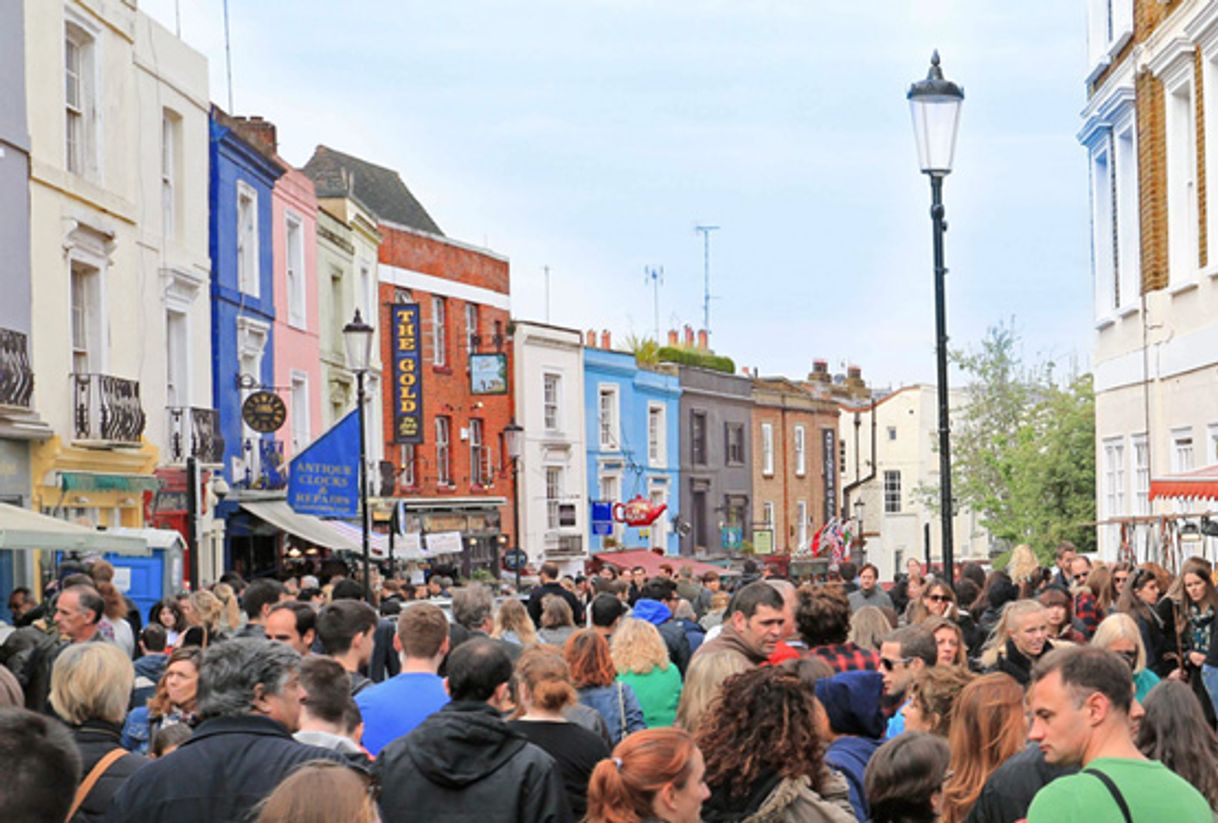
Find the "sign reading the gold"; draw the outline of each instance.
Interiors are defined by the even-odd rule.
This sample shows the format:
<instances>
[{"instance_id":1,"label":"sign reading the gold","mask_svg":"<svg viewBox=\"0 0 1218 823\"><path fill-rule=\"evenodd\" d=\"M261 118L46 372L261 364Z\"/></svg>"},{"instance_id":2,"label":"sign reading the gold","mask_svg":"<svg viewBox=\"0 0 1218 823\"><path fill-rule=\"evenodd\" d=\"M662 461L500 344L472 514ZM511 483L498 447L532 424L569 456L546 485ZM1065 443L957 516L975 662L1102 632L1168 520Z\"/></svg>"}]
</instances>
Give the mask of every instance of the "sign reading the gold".
<instances>
[{"instance_id":1,"label":"sign reading the gold","mask_svg":"<svg viewBox=\"0 0 1218 823\"><path fill-rule=\"evenodd\" d=\"M286 419L286 406L283 400L275 393L268 391L255 391L247 397L242 406L242 417L246 424L253 430L260 433L269 433L277 431L284 423Z\"/></svg>"},{"instance_id":2,"label":"sign reading the gold","mask_svg":"<svg viewBox=\"0 0 1218 823\"><path fill-rule=\"evenodd\" d=\"M422 430L423 426L421 367L420 315L418 304L393 304L391 308L393 375L392 395L393 403L394 442L416 444L423 442Z\"/></svg>"}]
</instances>

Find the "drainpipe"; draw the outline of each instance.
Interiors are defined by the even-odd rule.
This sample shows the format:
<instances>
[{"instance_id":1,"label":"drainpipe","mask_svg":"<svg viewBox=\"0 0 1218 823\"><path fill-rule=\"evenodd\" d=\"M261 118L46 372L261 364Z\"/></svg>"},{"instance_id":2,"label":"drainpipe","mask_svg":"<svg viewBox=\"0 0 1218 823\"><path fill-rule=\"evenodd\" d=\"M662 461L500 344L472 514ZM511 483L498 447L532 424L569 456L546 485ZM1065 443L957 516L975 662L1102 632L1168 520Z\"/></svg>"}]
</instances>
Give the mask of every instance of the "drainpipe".
<instances>
[{"instance_id":1,"label":"drainpipe","mask_svg":"<svg viewBox=\"0 0 1218 823\"><path fill-rule=\"evenodd\" d=\"M861 455L859 449L859 435L861 424L861 409L854 412L855 455L856 460L855 473L856 477L855 481L843 487L843 506L842 511L844 516L850 517L850 496L854 489L858 488L874 479L877 473L876 453L877 449L877 424L875 410L876 401L873 401L868 408L871 418L871 449L870 453L871 463L870 473L863 477L859 476L861 469Z\"/></svg>"}]
</instances>

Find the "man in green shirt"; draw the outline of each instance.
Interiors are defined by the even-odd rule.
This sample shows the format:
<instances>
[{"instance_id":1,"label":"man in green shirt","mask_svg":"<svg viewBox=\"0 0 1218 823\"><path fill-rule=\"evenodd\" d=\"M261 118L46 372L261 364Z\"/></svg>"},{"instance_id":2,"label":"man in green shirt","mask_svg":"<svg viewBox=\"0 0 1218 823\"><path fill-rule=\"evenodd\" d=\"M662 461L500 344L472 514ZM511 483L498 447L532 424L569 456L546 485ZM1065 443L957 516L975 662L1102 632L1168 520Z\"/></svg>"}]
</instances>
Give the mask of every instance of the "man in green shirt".
<instances>
[{"instance_id":1,"label":"man in green shirt","mask_svg":"<svg viewBox=\"0 0 1218 823\"><path fill-rule=\"evenodd\" d=\"M1058 765L1078 764L1083 768L1078 774L1058 778L1038 791L1028 811L1027 823L1212 823L1214 817L1206 800L1194 787L1159 762L1146 759L1133 743L1129 717L1133 699L1128 666L1114 653L1087 646L1055 650L1036 664L1027 701L1032 715L1029 739L1039 745L1048 763Z\"/></svg>"}]
</instances>

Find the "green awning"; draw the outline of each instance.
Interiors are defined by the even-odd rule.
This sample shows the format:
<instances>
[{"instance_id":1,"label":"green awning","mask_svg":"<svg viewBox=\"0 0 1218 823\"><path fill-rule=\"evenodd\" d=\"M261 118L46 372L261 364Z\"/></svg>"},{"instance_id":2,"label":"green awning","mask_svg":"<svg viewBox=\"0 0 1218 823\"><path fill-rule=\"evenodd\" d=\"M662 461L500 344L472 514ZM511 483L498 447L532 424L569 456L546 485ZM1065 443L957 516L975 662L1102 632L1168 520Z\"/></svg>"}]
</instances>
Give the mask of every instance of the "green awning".
<instances>
[{"instance_id":1,"label":"green awning","mask_svg":"<svg viewBox=\"0 0 1218 823\"><path fill-rule=\"evenodd\" d=\"M148 491L155 492L159 490L161 484L160 479L152 475L121 473L104 473L77 471L59 471L59 484L62 491L67 492L118 492L139 494Z\"/></svg>"}]
</instances>

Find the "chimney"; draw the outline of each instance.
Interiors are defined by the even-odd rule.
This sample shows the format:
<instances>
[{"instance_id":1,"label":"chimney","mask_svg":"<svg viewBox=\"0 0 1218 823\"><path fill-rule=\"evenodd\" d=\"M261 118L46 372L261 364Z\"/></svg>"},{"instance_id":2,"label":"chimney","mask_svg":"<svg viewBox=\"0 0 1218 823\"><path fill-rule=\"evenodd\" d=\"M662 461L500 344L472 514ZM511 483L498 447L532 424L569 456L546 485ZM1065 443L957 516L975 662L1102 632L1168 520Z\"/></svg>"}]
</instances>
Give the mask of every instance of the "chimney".
<instances>
[{"instance_id":1,"label":"chimney","mask_svg":"<svg viewBox=\"0 0 1218 823\"><path fill-rule=\"evenodd\" d=\"M251 116L249 117L235 117L237 129L242 138L255 145L259 150L272 155L277 154L277 130L274 124L260 116Z\"/></svg>"},{"instance_id":2,"label":"chimney","mask_svg":"<svg viewBox=\"0 0 1218 823\"><path fill-rule=\"evenodd\" d=\"M861 367L854 365L847 366L847 375L845 383L848 391L853 395L866 395L866 384L861 375Z\"/></svg>"},{"instance_id":3,"label":"chimney","mask_svg":"<svg viewBox=\"0 0 1218 823\"><path fill-rule=\"evenodd\" d=\"M612 348L611 343L611 334L609 330L602 330L601 335L601 349L609 350Z\"/></svg>"},{"instance_id":4,"label":"chimney","mask_svg":"<svg viewBox=\"0 0 1218 823\"><path fill-rule=\"evenodd\" d=\"M596 334L595 330L589 329L586 334L586 346L589 348L596 348Z\"/></svg>"},{"instance_id":5,"label":"chimney","mask_svg":"<svg viewBox=\"0 0 1218 823\"><path fill-rule=\"evenodd\" d=\"M831 380L828 369L828 361L823 359L813 360L813 370L808 376L809 382L829 383Z\"/></svg>"},{"instance_id":6,"label":"chimney","mask_svg":"<svg viewBox=\"0 0 1218 823\"><path fill-rule=\"evenodd\" d=\"M705 329L699 329L697 333L697 349L704 352L709 350L708 337L708 331Z\"/></svg>"},{"instance_id":7,"label":"chimney","mask_svg":"<svg viewBox=\"0 0 1218 823\"><path fill-rule=\"evenodd\" d=\"M674 348L679 346L680 335L678 331L674 329L670 329L668 332L668 346Z\"/></svg>"},{"instance_id":8,"label":"chimney","mask_svg":"<svg viewBox=\"0 0 1218 823\"><path fill-rule=\"evenodd\" d=\"M693 328L687 324L684 327L684 346L688 348L694 348L694 333Z\"/></svg>"}]
</instances>

